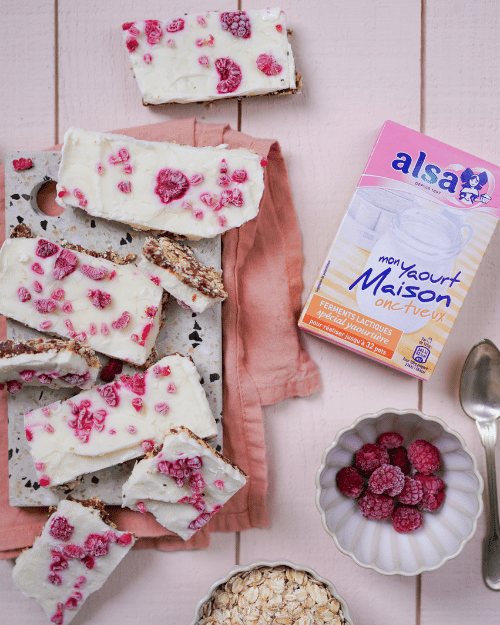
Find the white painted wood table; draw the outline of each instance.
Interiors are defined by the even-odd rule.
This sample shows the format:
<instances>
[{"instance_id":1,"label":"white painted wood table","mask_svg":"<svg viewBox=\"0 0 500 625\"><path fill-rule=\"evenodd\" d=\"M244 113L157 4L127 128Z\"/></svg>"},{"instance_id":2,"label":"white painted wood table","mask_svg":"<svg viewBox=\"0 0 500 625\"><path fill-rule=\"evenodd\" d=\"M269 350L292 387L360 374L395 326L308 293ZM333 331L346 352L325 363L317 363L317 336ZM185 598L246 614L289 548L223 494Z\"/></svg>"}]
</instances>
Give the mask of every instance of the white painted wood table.
<instances>
[{"instance_id":1,"label":"white painted wood table","mask_svg":"<svg viewBox=\"0 0 500 625\"><path fill-rule=\"evenodd\" d=\"M285 156L303 238L305 297L328 250L382 123L389 118L500 165L500 4L495 0L444 2L437 0L350 0L282 1L293 35L293 48L305 82L301 95L222 102L211 105L170 105L156 109L143 107L122 46L121 22L213 9L237 10L236 1L214 6L200 0L145 0L139 3L128 0L56 0L45 2L2 0L1 150L40 150L59 142L70 125L103 131L193 115L200 121L225 122L251 135L278 139ZM99 593L92 595L74 621L75 625L119 622L125 625L147 620L150 625L189 624L195 605L213 581L237 565L260 559L287 559L313 568L332 581L349 604L354 623L366 625L441 625L458 622L491 625L499 622L500 594L487 590L481 579L480 555L485 523L483 515L476 534L460 555L438 570L415 577L384 576L360 567L340 552L323 529L315 505L315 476L323 452L340 428L349 425L360 415L389 407L418 409L441 418L464 436L484 475L484 456L474 424L462 414L458 400L458 379L465 356L474 342L486 336L500 345L500 231L496 232L432 378L424 383L312 337L303 338L321 373L324 390L308 398L289 400L264 410L270 478L268 497L270 526L237 534L213 534L208 550L178 553L133 551L126 566L120 567ZM11 624L28 625L45 622L39 607L18 592L11 582L12 561L0 561L0 605ZM243 0L241 9L262 8L257 1Z\"/></svg>"}]
</instances>

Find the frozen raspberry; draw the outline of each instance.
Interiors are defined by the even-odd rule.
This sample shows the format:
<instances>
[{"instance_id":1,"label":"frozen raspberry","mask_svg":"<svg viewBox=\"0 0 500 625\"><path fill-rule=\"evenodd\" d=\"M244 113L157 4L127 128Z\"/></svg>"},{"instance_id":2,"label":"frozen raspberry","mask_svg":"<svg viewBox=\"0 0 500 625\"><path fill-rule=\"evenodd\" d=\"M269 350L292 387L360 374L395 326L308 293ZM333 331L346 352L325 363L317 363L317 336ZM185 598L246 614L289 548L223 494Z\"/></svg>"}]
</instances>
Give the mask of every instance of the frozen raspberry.
<instances>
[{"instance_id":1,"label":"frozen raspberry","mask_svg":"<svg viewBox=\"0 0 500 625\"><path fill-rule=\"evenodd\" d=\"M392 515L392 524L395 530L400 533L409 532L413 531L421 527L423 522L423 514L416 508L404 505L396 508L396 509Z\"/></svg>"},{"instance_id":2,"label":"frozen raspberry","mask_svg":"<svg viewBox=\"0 0 500 625\"><path fill-rule=\"evenodd\" d=\"M130 390L136 394L141 396L145 394L145 374L136 373L132 376L126 375L120 375L120 380L126 388Z\"/></svg>"},{"instance_id":3,"label":"frozen raspberry","mask_svg":"<svg viewBox=\"0 0 500 625\"><path fill-rule=\"evenodd\" d=\"M103 291L96 289L98 290L90 290L85 294L90 298L92 303L95 307L99 309L103 309L110 304L112 299L110 294Z\"/></svg>"},{"instance_id":4,"label":"frozen raspberry","mask_svg":"<svg viewBox=\"0 0 500 625\"><path fill-rule=\"evenodd\" d=\"M137 412L139 412L142 410L143 406L143 402L141 398L139 397L137 397L132 400L132 405ZM144 445L143 443L143 447L144 449Z\"/></svg>"},{"instance_id":5,"label":"frozen raspberry","mask_svg":"<svg viewBox=\"0 0 500 625\"><path fill-rule=\"evenodd\" d=\"M273 55L267 54L262 54L257 57L256 63L259 70L268 76L273 76L277 75L281 73L283 68L277 61Z\"/></svg>"},{"instance_id":6,"label":"frozen raspberry","mask_svg":"<svg viewBox=\"0 0 500 625\"><path fill-rule=\"evenodd\" d=\"M387 450L389 454L390 462L391 464L400 468L405 475L409 475L411 472L411 465L408 459L407 452L406 448L402 446L399 447L391 448Z\"/></svg>"},{"instance_id":7,"label":"frozen raspberry","mask_svg":"<svg viewBox=\"0 0 500 625\"><path fill-rule=\"evenodd\" d=\"M59 255L55 262L54 269L52 274L53 278L57 280L61 280L75 271L76 267L78 261L76 255L69 250L63 249Z\"/></svg>"},{"instance_id":8,"label":"frozen raspberry","mask_svg":"<svg viewBox=\"0 0 500 625\"><path fill-rule=\"evenodd\" d=\"M68 384L77 386L81 386L88 382L90 375L87 371L84 375L74 374L69 373L64 375L60 379L64 381Z\"/></svg>"},{"instance_id":9,"label":"frozen raspberry","mask_svg":"<svg viewBox=\"0 0 500 625\"><path fill-rule=\"evenodd\" d=\"M127 181L128 182L120 181L117 186L119 190L123 193L128 194L132 192L132 187L131 182Z\"/></svg>"},{"instance_id":10,"label":"frozen raspberry","mask_svg":"<svg viewBox=\"0 0 500 625\"><path fill-rule=\"evenodd\" d=\"M51 242L44 239L40 239L37 244L37 247L35 251L36 255L41 258L45 258L50 257L56 254L60 250L59 246Z\"/></svg>"},{"instance_id":11,"label":"frozen raspberry","mask_svg":"<svg viewBox=\"0 0 500 625\"><path fill-rule=\"evenodd\" d=\"M226 187L230 185L231 183L231 178L226 174L221 174L217 180L217 184L222 187Z\"/></svg>"},{"instance_id":12,"label":"frozen raspberry","mask_svg":"<svg viewBox=\"0 0 500 625\"><path fill-rule=\"evenodd\" d=\"M18 292L18 297L21 302L25 302L30 300L31 296L28 290L24 287L19 287Z\"/></svg>"},{"instance_id":13,"label":"frozen raspberry","mask_svg":"<svg viewBox=\"0 0 500 625\"><path fill-rule=\"evenodd\" d=\"M437 476L433 474L426 475L421 473L417 473L413 476L415 480L419 480L422 485L424 494L428 493L435 494L445 489L445 483L442 479Z\"/></svg>"},{"instance_id":14,"label":"frozen raspberry","mask_svg":"<svg viewBox=\"0 0 500 625\"><path fill-rule=\"evenodd\" d=\"M189 188L189 182L185 175L180 171L168 168L160 170L156 178L156 183L155 192L159 197L162 203L168 204L174 200L182 198Z\"/></svg>"},{"instance_id":15,"label":"frozen raspberry","mask_svg":"<svg viewBox=\"0 0 500 625\"><path fill-rule=\"evenodd\" d=\"M122 329L126 328L129 324L131 319L131 315L128 311L124 311L120 317L115 321L113 321L111 325L113 329L121 330Z\"/></svg>"},{"instance_id":16,"label":"frozen raspberry","mask_svg":"<svg viewBox=\"0 0 500 625\"><path fill-rule=\"evenodd\" d=\"M209 67L209 60L207 56L203 55L198 58L198 63L203 66L205 67Z\"/></svg>"},{"instance_id":17,"label":"frozen raspberry","mask_svg":"<svg viewBox=\"0 0 500 625\"><path fill-rule=\"evenodd\" d=\"M34 300L34 306L37 311L42 314L47 314L52 312L57 309L57 304L53 300L47 299L40 299L38 300Z\"/></svg>"},{"instance_id":18,"label":"frozen raspberry","mask_svg":"<svg viewBox=\"0 0 500 625\"><path fill-rule=\"evenodd\" d=\"M104 535L93 533L88 535L84 542L83 547L88 554L94 557L98 557L103 556L107 554L109 550L109 542Z\"/></svg>"},{"instance_id":19,"label":"frozen raspberry","mask_svg":"<svg viewBox=\"0 0 500 625\"><path fill-rule=\"evenodd\" d=\"M64 299L65 295L65 291L61 288L55 288L50 295L51 299L57 300L61 300Z\"/></svg>"},{"instance_id":20,"label":"frozen raspberry","mask_svg":"<svg viewBox=\"0 0 500 625\"><path fill-rule=\"evenodd\" d=\"M81 601L83 597L82 593L76 591L67 599L64 605L65 609L71 610L76 609L78 605Z\"/></svg>"},{"instance_id":21,"label":"frozen raspberry","mask_svg":"<svg viewBox=\"0 0 500 625\"><path fill-rule=\"evenodd\" d=\"M358 500L358 507L365 518L372 519L386 519L394 512L394 505L393 498L385 494L377 494L367 490Z\"/></svg>"},{"instance_id":22,"label":"frozen raspberry","mask_svg":"<svg viewBox=\"0 0 500 625\"><path fill-rule=\"evenodd\" d=\"M377 440L377 444L378 444L386 449L390 449L399 447L403 445L404 440L403 436L396 432L385 432L380 434Z\"/></svg>"},{"instance_id":23,"label":"frozen raspberry","mask_svg":"<svg viewBox=\"0 0 500 625\"><path fill-rule=\"evenodd\" d=\"M161 402L156 404L155 403L154 409L155 407L155 411L161 414L162 414L166 415L169 410L169 406L165 402Z\"/></svg>"},{"instance_id":24,"label":"frozen raspberry","mask_svg":"<svg viewBox=\"0 0 500 625\"><path fill-rule=\"evenodd\" d=\"M58 573L52 572L47 576L47 580L52 584L57 586L62 584L62 580L61 576Z\"/></svg>"},{"instance_id":25,"label":"frozen raspberry","mask_svg":"<svg viewBox=\"0 0 500 625\"><path fill-rule=\"evenodd\" d=\"M121 374L123 369L123 364L121 361L114 359L110 359L107 364L100 373L100 379L107 383L112 382L115 376Z\"/></svg>"},{"instance_id":26,"label":"frozen raspberry","mask_svg":"<svg viewBox=\"0 0 500 625\"><path fill-rule=\"evenodd\" d=\"M64 556L60 550L56 549L51 549L51 563L49 567L51 571L61 571L67 569L69 565L68 560Z\"/></svg>"},{"instance_id":27,"label":"frozen raspberry","mask_svg":"<svg viewBox=\"0 0 500 625\"><path fill-rule=\"evenodd\" d=\"M117 544L123 546L129 545L132 541L132 534L127 532L117 537Z\"/></svg>"},{"instance_id":28,"label":"frozen raspberry","mask_svg":"<svg viewBox=\"0 0 500 625\"><path fill-rule=\"evenodd\" d=\"M13 166L15 171L21 171L29 169L33 167L33 163L32 159L22 157L16 160L13 160Z\"/></svg>"},{"instance_id":29,"label":"frozen raspberry","mask_svg":"<svg viewBox=\"0 0 500 625\"><path fill-rule=\"evenodd\" d=\"M108 274L108 270L103 266L99 267L95 267L87 265L83 265L78 269L86 276L95 281L99 281L105 278Z\"/></svg>"},{"instance_id":30,"label":"frozen raspberry","mask_svg":"<svg viewBox=\"0 0 500 625\"><path fill-rule=\"evenodd\" d=\"M7 388L7 392L10 394L15 394L21 390L23 385L22 384L22 383L16 380L10 380L6 382Z\"/></svg>"},{"instance_id":31,"label":"frozen raspberry","mask_svg":"<svg viewBox=\"0 0 500 625\"><path fill-rule=\"evenodd\" d=\"M87 578L84 576L79 576L75 582L74 587L75 588L79 589L80 588L87 582Z\"/></svg>"},{"instance_id":32,"label":"frozen raspberry","mask_svg":"<svg viewBox=\"0 0 500 625\"><path fill-rule=\"evenodd\" d=\"M420 502L420 508L425 511L429 511L432 512L438 510L441 506L445 498L445 494L444 489L435 493L430 492L424 493L422 498Z\"/></svg>"},{"instance_id":33,"label":"frozen raspberry","mask_svg":"<svg viewBox=\"0 0 500 625\"><path fill-rule=\"evenodd\" d=\"M153 58L151 54L150 53L146 53L145 55L144 53L143 59L144 63L150 65L153 59ZM133 173L130 171L128 171L124 173ZM124 170L125 169L121 170L124 171Z\"/></svg>"},{"instance_id":34,"label":"frozen raspberry","mask_svg":"<svg viewBox=\"0 0 500 625\"><path fill-rule=\"evenodd\" d=\"M204 181L204 176L201 174L196 174L192 176L190 182L191 185L195 186L199 184Z\"/></svg>"},{"instance_id":35,"label":"frozen raspberry","mask_svg":"<svg viewBox=\"0 0 500 625\"><path fill-rule=\"evenodd\" d=\"M356 468L349 465L348 467L344 467L337 472L336 477L336 484L341 493L352 498L356 498L360 496L364 487L364 480Z\"/></svg>"},{"instance_id":36,"label":"frozen raspberry","mask_svg":"<svg viewBox=\"0 0 500 625\"><path fill-rule=\"evenodd\" d=\"M139 45L139 43L135 37L128 37L126 41L126 45L129 52L132 53L136 50Z\"/></svg>"},{"instance_id":37,"label":"frozen raspberry","mask_svg":"<svg viewBox=\"0 0 500 625\"><path fill-rule=\"evenodd\" d=\"M58 540L61 540L65 542L69 540L73 534L74 530L74 526L71 525L66 517L62 516L57 516L52 520L49 531L50 536Z\"/></svg>"},{"instance_id":38,"label":"frozen raspberry","mask_svg":"<svg viewBox=\"0 0 500 625\"><path fill-rule=\"evenodd\" d=\"M220 15L221 26L223 30L228 30L234 37L248 38L251 34L251 26L249 18L244 11L237 11L233 12L222 12Z\"/></svg>"},{"instance_id":39,"label":"frozen raspberry","mask_svg":"<svg viewBox=\"0 0 500 625\"><path fill-rule=\"evenodd\" d=\"M369 478L368 487L373 493L380 494L387 492L387 494L393 497L399 494L402 490L404 486L404 475L400 468L389 464L384 464L373 471Z\"/></svg>"},{"instance_id":40,"label":"frozen raspberry","mask_svg":"<svg viewBox=\"0 0 500 625\"><path fill-rule=\"evenodd\" d=\"M156 364L153 368L153 372L156 378L157 377L165 377L170 375L171 374L171 370L169 366L165 367L162 367Z\"/></svg>"},{"instance_id":41,"label":"frozen raspberry","mask_svg":"<svg viewBox=\"0 0 500 625\"><path fill-rule=\"evenodd\" d=\"M119 397L116 389L113 383L112 384L108 384L104 386L97 387L97 390L100 395L105 401L109 405L112 407L118 406L119 402Z\"/></svg>"},{"instance_id":42,"label":"frozen raspberry","mask_svg":"<svg viewBox=\"0 0 500 625\"><path fill-rule=\"evenodd\" d=\"M80 559L84 557L85 553L84 549L80 546L75 544L70 544L63 547L62 552L66 558L75 558Z\"/></svg>"},{"instance_id":43,"label":"frozen raspberry","mask_svg":"<svg viewBox=\"0 0 500 625\"><path fill-rule=\"evenodd\" d=\"M178 32L183 30L185 25L185 21L181 18L177 18L179 19L175 19L166 26L166 31L170 33Z\"/></svg>"},{"instance_id":44,"label":"frozen raspberry","mask_svg":"<svg viewBox=\"0 0 500 625\"><path fill-rule=\"evenodd\" d=\"M439 450L432 444L422 439L418 439L409 445L408 450L408 458L413 467L416 471L427 475L438 469L441 461Z\"/></svg>"},{"instance_id":45,"label":"frozen raspberry","mask_svg":"<svg viewBox=\"0 0 500 625\"><path fill-rule=\"evenodd\" d=\"M236 170L232 175L231 177L234 182L238 183L242 183L246 181L247 179L247 172L244 170Z\"/></svg>"},{"instance_id":46,"label":"frozen raspberry","mask_svg":"<svg viewBox=\"0 0 500 625\"><path fill-rule=\"evenodd\" d=\"M370 474L377 468L384 464L390 464L389 455L387 451L379 445L370 443L366 443L355 453L355 465L360 471L366 474Z\"/></svg>"},{"instance_id":47,"label":"frozen raspberry","mask_svg":"<svg viewBox=\"0 0 500 625\"><path fill-rule=\"evenodd\" d=\"M36 372L33 370L24 370L19 372L19 375L24 381L29 382L34 376Z\"/></svg>"},{"instance_id":48,"label":"frozen raspberry","mask_svg":"<svg viewBox=\"0 0 500 625\"><path fill-rule=\"evenodd\" d=\"M414 505L418 504L421 500L423 495L423 490L422 485L419 481L405 475L404 487L398 496L398 500L403 504L410 505Z\"/></svg>"},{"instance_id":49,"label":"frozen raspberry","mask_svg":"<svg viewBox=\"0 0 500 625\"><path fill-rule=\"evenodd\" d=\"M31 266L31 270L36 273L40 275L44 275L44 270L41 265L37 262L34 262Z\"/></svg>"},{"instance_id":50,"label":"frozen raspberry","mask_svg":"<svg viewBox=\"0 0 500 625\"><path fill-rule=\"evenodd\" d=\"M219 75L220 80L217 85L217 92L221 94L231 93L237 90L242 80L242 72L240 67L230 58L218 58L215 62L215 67Z\"/></svg>"},{"instance_id":51,"label":"frozen raspberry","mask_svg":"<svg viewBox=\"0 0 500 625\"><path fill-rule=\"evenodd\" d=\"M88 570L92 570L93 569L95 565L95 561L94 557L89 554L87 554L82 560L82 562Z\"/></svg>"},{"instance_id":52,"label":"frozen raspberry","mask_svg":"<svg viewBox=\"0 0 500 625\"><path fill-rule=\"evenodd\" d=\"M204 28L205 27L207 26L207 23L204 17L200 15L198 16L197 17L197 21L200 26Z\"/></svg>"},{"instance_id":53,"label":"frozen raspberry","mask_svg":"<svg viewBox=\"0 0 500 625\"><path fill-rule=\"evenodd\" d=\"M71 303L72 302L65 302L62 307L62 311L67 314L69 314L73 313L73 307Z\"/></svg>"},{"instance_id":54,"label":"frozen raspberry","mask_svg":"<svg viewBox=\"0 0 500 625\"><path fill-rule=\"evenodd\" d=\"M33 286L33 288L36 293L40 293L43 291L43 287L40 282L36 281L34 281Z\"/></svg>"},{"instance_id":55,"label":"frozen raspberry","mask_svg":"<svg viewBox=\"0 0 500 625\"><path fill-rule=\"evenodd\" d=\"M201 494L205 486L205 482L203 477L200 472L196 472L191 475L188 482L191 489L195 494Z\"/></svg>"},{"instance_id":56,"label":"frozen raspberry","mask_svg":"<svg viewBox=\"0 0 500 625\"><path fill-rule=\"evenodd\" d=\"M160 22L156 20L145 20L145 31L146 37L148 44L153 45L157 44L162 38L163 34Z\"/></svg>"},{"instance_id":57,"label":"frozen raspberry","mask_svg":"<svg viewBox=\"0 0 500 625\"><path fill-rule=\"evenodd\" d=\"M135 22L127 22L122 24L122 30L128 30L133 26Z\"/></svg>"}]
</instances>

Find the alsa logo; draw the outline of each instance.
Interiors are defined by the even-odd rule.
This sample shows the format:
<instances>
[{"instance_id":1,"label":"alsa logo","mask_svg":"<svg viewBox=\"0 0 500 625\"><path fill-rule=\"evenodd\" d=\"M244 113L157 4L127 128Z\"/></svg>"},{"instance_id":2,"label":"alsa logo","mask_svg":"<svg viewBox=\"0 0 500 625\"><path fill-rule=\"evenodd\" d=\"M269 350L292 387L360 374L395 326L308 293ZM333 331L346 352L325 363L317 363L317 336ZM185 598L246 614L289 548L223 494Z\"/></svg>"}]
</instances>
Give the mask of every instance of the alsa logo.
<instances>
[{"instance_id":1,"label":"alsa logo","mask_svg":"<svg viewBox=\"0 0 500 625\"><path fill-rule=\"evenodd\" d=\"M443 171L438 165L427 162L427 154L421 150L415 164L410 154L403 152L398 152L391 164L393 169L409 175L418 180L422 180L425 185L436 185L442 190L453 196L453 204L471 207L481 204L487 204L491 199L494 186L494 180L492 174L482 168L465 168L460 165L451 165Z\"/></svg>"}]
</instances>

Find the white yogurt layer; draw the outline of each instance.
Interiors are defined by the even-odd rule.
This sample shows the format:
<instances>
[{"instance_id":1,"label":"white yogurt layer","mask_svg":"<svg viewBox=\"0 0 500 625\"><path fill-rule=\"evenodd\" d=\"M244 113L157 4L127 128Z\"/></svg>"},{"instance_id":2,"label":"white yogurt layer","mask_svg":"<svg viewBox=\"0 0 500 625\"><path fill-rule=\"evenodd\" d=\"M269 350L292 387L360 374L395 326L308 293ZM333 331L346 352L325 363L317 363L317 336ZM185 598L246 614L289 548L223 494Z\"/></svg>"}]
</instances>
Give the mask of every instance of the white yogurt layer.
<instances>
[{"instance_id":1,"label":"white yogurt layer","mask_svg":"<svg viewBox=\"0 0 500 625\"><path fill-rule=\"evenodd\" d=\"M76 340L104 354L139 365L146 361L155 343L161 319L162 290L134 265L118 265L110 261L67 249L41 238L8 238L0 252L0 313L37 330Z\"/></svg>"},{"instance_id":2,"label":"white yogurt layer","mask_svg":"<svg viewBox=\"0 0 500 625\"><path fill-rule=\"evenodd\" d=\"M123 501L122 506L143 512L151 512L160 524L179 535L186 540L207 523L210 519L246 482L246 476L222 457L185 430L181 430L166 436L161 450L157 455L148 457L138 462L135 466L130 477L123 486Z\"/></svg>"},{"instance_id":3,"label":"white yogurt layer","mask_svg":"<svg viewBox=\"0 0 500 625\"><path fill-rule=\"evenodd\" d=\"M24 419L26 435L40 485L46 487L67 483L84 474L96 471L141 456L161 442L172 427L185 425L203 439L215 437L217 433L217 426L198 373L192 361L188 358L175 354L162 359L142 374L121 375L118 381L82 392L68 400L54 403L27 413Z\"/></svg>"},{"instance_id":4,"label":"white yogurt layer","mask_svg":"<svg viewBox=\"0 0 500 625\"><path fill-rule=\"evenodd\" d=\"M24 353L12 356L0 358L0 384L6 384L8 392L13 393L21 390L22 386L49 386L55 388L68 388L76 386L85 389L91 388L95 383L99 370L99 366L90 366L85 358L69 348L52 349L38 353Z\"/></svg>"},{"instance_id":5,"label":"white yogurt layer","mask_svg":"<svg viewBox=\"0 0 500 625\"><path fill-rule=\"evenodd\" d=\"M216 147L194 147L165 142L151 142L132 139L128 137L70 128L65 134L57 188L57 202L64 207L79 207L92 215L128 224L139 229L167 231L193 238L213 237L229 229L239 226L257 215L264 187L262 158L250 150L242 148L228 150L224 145Z\"/></svg>"},{"instance_id":6,"label":"white yogurt layer","mask_svg":"<svg viewBox=\"0 0 500 625\"><path fill-rule=\"evenodd\" d=\"M170 102L190 102L205 101L229 97L259 95L296 88L295 64L288 38L285 13L278 8L230 12L207 12L196 14L175 16L171 19L137 21L123 24L123 35L135 76L145 104L158 104Z\"/></svg>"},{"instance_id":7,"label":"white yogurt layer","mask_svg":"<svg viewBox=\"0 0 500 625\"><path fill-rule=\"evenodd\" d=\"M56 511L50 516L41 533L36 539L32 548L22 552L17 559L13 571L13 582L23 594L36 600L42 608L51 622L68 625L80 609L90 594L98 590L121 561L129 552L135 541L132 534L114 529L103 521L98 510L84 506L75 501L64 500L59 503Z\"/></svg>"}]
</instances>

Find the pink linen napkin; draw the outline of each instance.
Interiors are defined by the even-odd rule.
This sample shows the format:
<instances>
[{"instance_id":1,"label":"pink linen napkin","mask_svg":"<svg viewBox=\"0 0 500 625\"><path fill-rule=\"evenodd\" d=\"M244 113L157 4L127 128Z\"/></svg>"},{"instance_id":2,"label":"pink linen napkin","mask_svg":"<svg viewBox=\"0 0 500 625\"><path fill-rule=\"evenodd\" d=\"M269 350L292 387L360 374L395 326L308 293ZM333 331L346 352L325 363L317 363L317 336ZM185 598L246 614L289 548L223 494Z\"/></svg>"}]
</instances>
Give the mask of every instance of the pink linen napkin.
<instances>
[{"instance_id":1,"label":"pink linen napkin","mask_svg":"<svg viewBox=\"0 0 500 625\"><path fill-rule=\"evenodd\" d=\"M240 531L253 527L266 527L268 520L265 498L267 487L267 468L261 407L294 396L304 396L320 390L320 379L316 366L301 345L297 322L301 307L302 267L301 237L295 212L285 162L278 143L272 140L256 139L221 124L202 124L191 118L114 131L134 138L156 141L170 141L197 146L227 144L231 148L244 147L254 151L268 161L265 170L265 189L258 216L250 222L223 235L222 263L224 284L229 296L222 308L223 336L223 408L224 454L250 476L247 484L199 531L188 541L184 541L158 524L151 514L142 515L127 509L110 506L111 518L120 529L134 532L139 539L135 545L139 548L154 548L162 550L199 549L209 546L209 531ZM8 478L7 401L3 392L0 397L0 452L4 460L0 465L0 505L3 511L0 521L0 559L16 556L22 548L31 545L47 518L47 508L15 508L8 504ZM0 206L4 205L4 168L0 172ZM4 233L5 213L0 209L0 233ZM5 337L5 320L0 318L0 336Z\"/></svg>"}]
</instances>

